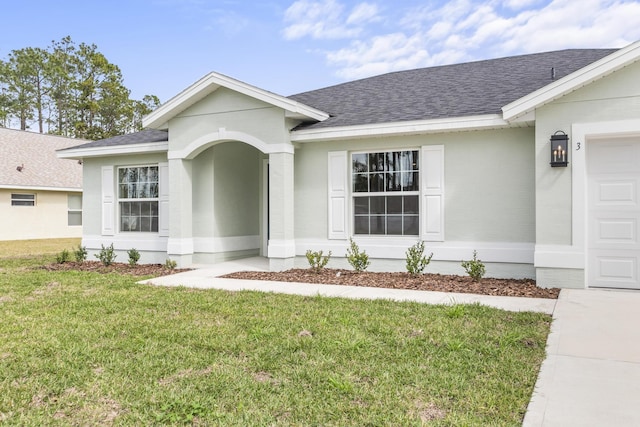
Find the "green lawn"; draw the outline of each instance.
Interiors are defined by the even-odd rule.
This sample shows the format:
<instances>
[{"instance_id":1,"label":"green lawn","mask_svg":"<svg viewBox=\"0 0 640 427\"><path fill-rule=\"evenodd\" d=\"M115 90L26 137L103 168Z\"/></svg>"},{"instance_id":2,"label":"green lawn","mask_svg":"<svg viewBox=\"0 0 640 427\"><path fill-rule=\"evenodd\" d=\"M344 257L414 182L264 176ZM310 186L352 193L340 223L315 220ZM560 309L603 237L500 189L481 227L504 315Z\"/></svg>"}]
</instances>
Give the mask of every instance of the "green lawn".
<instances>
[{"instance_id":1,"label":"green lawn","mask_svg":"<svg viewBox=\"0 0 640 427\"><path fill-rule=\"evenodd\" d=\"M24 265L14 259L0 259L0 425L219 425L223 426L286 425L360 426L367 425L520 425L543 357L550 319L549 315L507 312L475 305L435 306L384 301L368 301L178 288L159 288L135 284L136 278L80 272L49 272L33 267L33 258Z\"/></svg>"}]
</instances>

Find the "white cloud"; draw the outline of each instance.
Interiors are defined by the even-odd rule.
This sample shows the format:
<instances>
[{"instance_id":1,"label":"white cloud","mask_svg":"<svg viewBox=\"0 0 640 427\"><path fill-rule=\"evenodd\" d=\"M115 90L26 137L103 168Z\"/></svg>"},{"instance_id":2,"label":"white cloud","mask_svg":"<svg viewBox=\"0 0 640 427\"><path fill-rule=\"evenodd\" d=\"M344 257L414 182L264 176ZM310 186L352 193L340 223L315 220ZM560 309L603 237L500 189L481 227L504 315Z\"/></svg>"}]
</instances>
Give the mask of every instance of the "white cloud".
<instances>
[{"instance_id":1,"label":"white cloud","mask_svg":"<svg viewBox=\"0 0 640 427\"><path fill-rule=\"evenodd\" d=\"M350 41L344 47L325 51L327 63L336 69L336 74L342 78L353 79L397 70L518 54L572 48L621 47L640 39L640 26L636 17L640 16L640 0L489 0L453 0L434 7L433 3L415 8L405 8L399 20L383 15L376 5L362 2L347 13L343 5L335 0L318 1L298 0L287 11L287 18L295 23L286 28L290 38L309 36L317 39L326 38L339 32ZM367 35L373 29L371 24L383 19L386 25L384 31L367 38L363 36L365 25L369 25Z\"/></svg>"},{"instance_id":2,"label":"white cloud","mask_svg":"<svg viewBox=\"0 0 640 427\"><path fill-rule=\"evenodd\" d=\"M335 0L312 1L308 0L297 0L285 12L284 21L289 24L284 30L284 38L290 40L309 36L314 39L330 39L353 38L361 34L366 23L377 19L378 8L374 4L364 3L357 4L349 13L345 13L345 6Z\"/></svg>"}]
</instances>

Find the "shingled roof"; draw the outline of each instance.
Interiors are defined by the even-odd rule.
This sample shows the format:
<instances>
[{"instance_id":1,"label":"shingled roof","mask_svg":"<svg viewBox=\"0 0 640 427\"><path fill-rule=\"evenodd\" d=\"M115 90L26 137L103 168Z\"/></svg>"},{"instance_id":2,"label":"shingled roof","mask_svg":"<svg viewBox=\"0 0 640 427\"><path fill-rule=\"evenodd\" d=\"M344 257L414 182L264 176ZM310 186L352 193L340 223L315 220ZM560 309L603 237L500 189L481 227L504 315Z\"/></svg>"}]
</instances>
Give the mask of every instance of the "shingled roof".
<instances>
[{"instance_id":1,"label":"shingled roof","mask_svg":"<svg viewBox=\"0 0 640 427\"><path fill-rule=\"evenodd\" d=\"M293 130L314 129L397 122L461 117L501 113L502 107L613 53L619 49L571 49L565 50L516 56L457 64L394 72L293 95L289 99L328 113L330 117L324 121L303 123ZM168 133L164 130L147 129L139 132L87 143L73 148L79 149L128 145L168 141Z\"/></svg>"},{"instance_id":2,"label":"shingled roof","mask_svg":"<svg viewBox=\"0 0 640 427\"><path fill-rule=\"evenodd\" d=\"M0 188L44 188L55 190L82 189L82 167L76 160L59 159L56 154L56 150L67 148L77 145L81 140L4 128L0 128Z\"/></svg>"},{"instance_id":3,"label":"shingled roof","mask_svg":"<svg viewBox=\"0 0 640 427\"><path fill-rule=\"evenodd\" d=\"M294 100L329 113L331 117L325 121L302 125L298 128L312 129L369 124L447 118L500 113L502 107L592 63L616 51L618 49L571 49L472 62L395 72L363 79L290 96Z\"/></svg>"}]
</instances>

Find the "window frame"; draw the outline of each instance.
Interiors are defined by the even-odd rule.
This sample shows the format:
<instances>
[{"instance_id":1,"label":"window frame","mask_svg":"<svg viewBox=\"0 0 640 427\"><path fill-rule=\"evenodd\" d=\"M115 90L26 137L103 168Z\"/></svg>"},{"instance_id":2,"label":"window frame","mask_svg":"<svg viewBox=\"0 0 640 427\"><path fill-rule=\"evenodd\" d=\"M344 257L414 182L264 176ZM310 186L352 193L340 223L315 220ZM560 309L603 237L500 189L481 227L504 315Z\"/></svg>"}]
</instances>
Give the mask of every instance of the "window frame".
<instances>
[{"instance_id":1,"label":"window frame","mask_svg":"<svg viewBox=\"0 0 640 427\"><path fill-rule=\"evenodd\" d=\"M422 215L421 193L423 169L421 147L404 147L395 149L375 149L351 151L348 154L349 188L349 210L351 234L360 238L409 238L413 239L421 237ZM383 178L382 191L370 191L371 187L369 184L367 191L356 191L355 177L359 173L354 170L354 156L365 154L370 159L370 155L403 152L411 152L417 162L417 168L395 170L391 173L413 173L412 183L415 189L409 190L402 189L402 178L400 182L400 191L388 190L387 177ZM356 198L369 198L369 211L366 215L370 220L373 215L371 211L372 198L383 197L385 205L385 213L376 215L384 219L384 233L372 233L369 225L369 233L356 233ZM388 233L388 220L390 216L397 216L403 219L400 228L403 234L393 233ZM400 214L389 213L388 197L403 198ZM408 216L415 218L415 233L405 233L405 220ZM416 214L405 212L405 197L414 198ZM371 175L376 172L388 174L385 161L385 168L380 171L372 171L368 169L363 174Z\"/></svg>"},{"instance_id":2,"label":"window frame","mask_svg":"<svg viewBox=\"0 0 640 427\"><path fill-rule=\"evenodd\" d=\"M159 226L160 192L159 188L160 182L160 165L156 163L151 164L141 164L116 166L115 175L116 192L115 197L117 205L117 229L118 233L128 234L137 233L142 233L146 235L150 233L159 234ZM143 168L155 168L156 172L156 181L145 181L144 184L155 184L156 192L156 197L121 197L121 185L126 184L133 184L138 185L141 181L130 182L126 183L121 183L120 179L120 171L126 169L140 169ZM144 202L155 203L155 209L149 206L150 215L145 217L149 218L149 230L142 230L142 223L139 230L127 230L123 229L124 222L123 219L123 203L146 203ZM135 217L142 222L143 214Z\"/></svg>"},{"instance_id":3,"label":"window frame","mask_svg":"<svg viewBox=\"0 0 640 427\"><path fill-rule=\"evenodd\" d=\"M12 207L36 207L36 193L11 193L10 202ZM27 198L15 197L17 196L27 196L31 198ZM26 202L32 202L30 203L24 203Z\"/></svg>"},{"instance_id":4,"label":"window frame","mask_svg":"<svg viewBox=\"0 0 640 427\"><path fill-rule=\"evenodd\" d=\"M83 197L82 193L67 193L67 200L68 201L67 208L67 219L69 227L75 227L82 226L82 207ZM74 214L80 214L80 220L79 224L71 224L71 216ZM80 208L75 208L70 205L72 205L71 201L73 197L78 197L80 201Z\"/></svg>"}]
</instances>

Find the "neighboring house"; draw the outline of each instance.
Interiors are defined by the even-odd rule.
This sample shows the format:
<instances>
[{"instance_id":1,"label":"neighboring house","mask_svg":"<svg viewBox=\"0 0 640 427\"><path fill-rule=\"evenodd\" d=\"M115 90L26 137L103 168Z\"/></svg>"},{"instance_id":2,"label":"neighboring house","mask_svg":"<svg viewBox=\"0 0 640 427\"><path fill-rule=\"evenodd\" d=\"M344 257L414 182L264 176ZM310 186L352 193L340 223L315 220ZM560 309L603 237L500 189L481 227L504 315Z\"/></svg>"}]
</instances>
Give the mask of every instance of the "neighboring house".
<instances>
[{"instance_id":1,"label":"neighboring house","mask_svg":"<svg viewBox=\"0 0 640 427\"><path fill-rule=\"evenodd\" d=\"M58 158L55 151L77 145L82 141L74 139L10 129L0 128L0 240L38 239L72 237L82 237L82 166L79 161Z\"/></svg>"},{"instance_id":2,"label":"neighboring house","mask_svg":"<svg viewBox=\"0 0 640 427\"><path fill-rule=\"evenodd\" d=\"M538 285L582 288L592 286L640 288L640 243L638 239L640 187L640 42L618 50L566 50L391 73L287 97L280 96L213 72L184 90L145 118L143 132L89 143L59 152L60 157L84 160L84 244L93 251L111 243L121 252L134 247L142 252L144 262L163 262L168 256L182 266L254 255L268 256L272 270L305 264L304 255L307 249L333 251L333 265L342 265L350 236L372 257L371 269L403 269L406 249L421 239L434 255L428 271L465 274L459 264L477 251L492 277L536 277Z\"/></svg>"}]
</instances>

